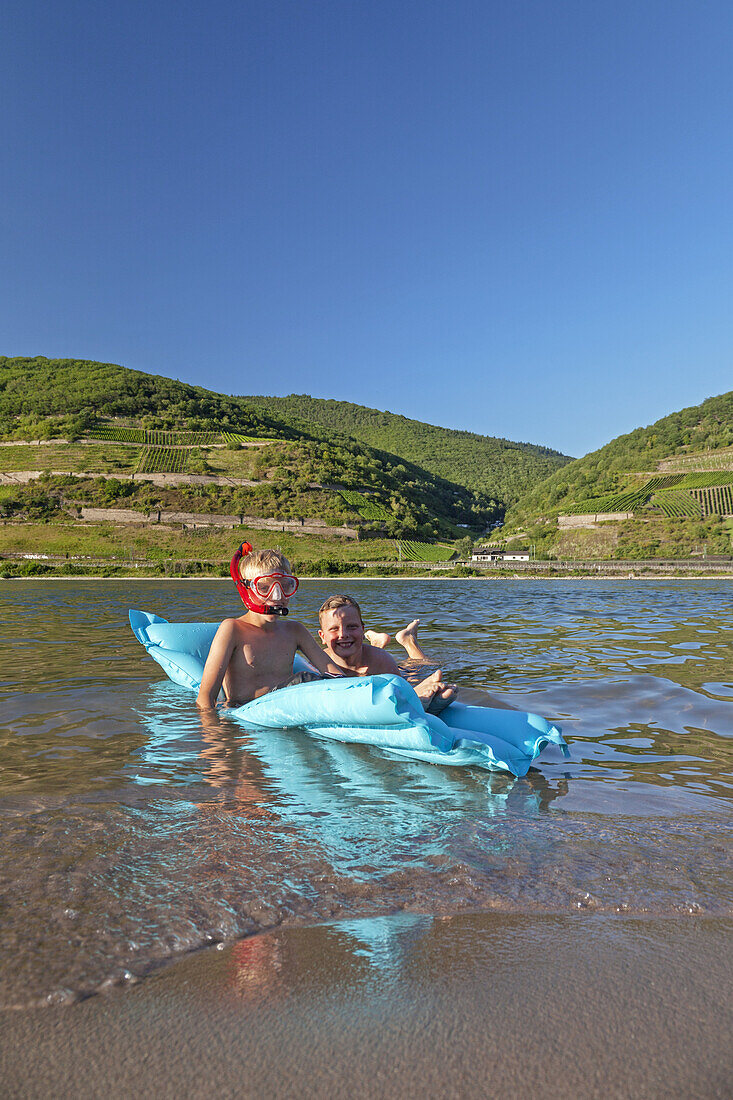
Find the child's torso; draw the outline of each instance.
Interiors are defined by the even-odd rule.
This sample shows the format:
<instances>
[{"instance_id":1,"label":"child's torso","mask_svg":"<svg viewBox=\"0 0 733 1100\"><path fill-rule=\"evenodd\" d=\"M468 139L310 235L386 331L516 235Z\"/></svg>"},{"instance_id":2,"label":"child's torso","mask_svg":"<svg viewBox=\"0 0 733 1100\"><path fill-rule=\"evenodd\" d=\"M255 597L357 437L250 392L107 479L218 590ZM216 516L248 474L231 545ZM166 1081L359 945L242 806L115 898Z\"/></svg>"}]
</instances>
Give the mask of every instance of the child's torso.
<instances>
[{"instance_id":1,"label":"child's torso","mask_svg":"<svg viewBox=\"0 0 733 1100\"><path fill-rule=\"evenodd\" d=\"M237 639L223 682L227 703L231 706L240 705L272 690L285 681L292 674L296 643L293 631L289 629L289 624L282 623L273 631L266 631L241 624Z\"/></svg>"}]
</instances>

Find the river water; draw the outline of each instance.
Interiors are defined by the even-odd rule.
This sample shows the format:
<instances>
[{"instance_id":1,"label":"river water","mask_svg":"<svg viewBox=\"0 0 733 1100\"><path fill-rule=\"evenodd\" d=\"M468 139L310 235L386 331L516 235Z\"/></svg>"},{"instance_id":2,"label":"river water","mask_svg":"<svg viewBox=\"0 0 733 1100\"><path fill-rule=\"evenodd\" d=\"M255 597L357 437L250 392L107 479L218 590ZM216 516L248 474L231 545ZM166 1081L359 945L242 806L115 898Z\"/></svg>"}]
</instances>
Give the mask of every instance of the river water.
<instances>
[{"instance_id":1,"label":"river water","mask_svg":"<svg viewBox=\"0 0 733 1100\"><path fill-rule=\"evenodd\" d=\"M731 849L733 790L733 585L732 581L501 580L387 580L303 581L293 603L297 615L314 631L324 597L345 588L361 602L369 627L391 631L420 616L422 645L450 679L561 723L572 754L568 761L549 748L525 778L397 760L365 747L320 741L303 732L249 732L224 718L203 725L189 693L170 683L134 639L126 621L130 606L182 621L218 619L238 611L228 582L7 581L0 588L2 645L0 755L0 1008L72 1002L96 992L142 979L157 966L205 945L229 943L274 926L338 920L351 929L385 913L447 915L493 911L520 914L650 914L676 918L733 912Z\"/></svg>"}]
</instances>

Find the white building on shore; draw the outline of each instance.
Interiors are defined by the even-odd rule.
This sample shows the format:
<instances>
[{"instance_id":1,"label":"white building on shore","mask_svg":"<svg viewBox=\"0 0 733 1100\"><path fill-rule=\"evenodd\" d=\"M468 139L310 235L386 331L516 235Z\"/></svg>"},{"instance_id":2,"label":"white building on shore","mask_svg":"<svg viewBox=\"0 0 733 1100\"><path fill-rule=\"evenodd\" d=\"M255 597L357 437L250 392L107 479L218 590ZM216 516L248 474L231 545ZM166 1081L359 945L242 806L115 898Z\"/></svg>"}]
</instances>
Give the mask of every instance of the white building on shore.
<instances>
[{"instance_id":1,"label":"white building on shore","mask_svg":"<svg viewBox=\"0 0 733 1100\"><path fill-rule=\"evenodd\" d=\"M531 558L530 552L519 552L503 551L494 547L486 546L476 548L472 553L471 561L477 563L487 563L509 561L522 561L529 562Z\"/></svg>"}]
</instances>

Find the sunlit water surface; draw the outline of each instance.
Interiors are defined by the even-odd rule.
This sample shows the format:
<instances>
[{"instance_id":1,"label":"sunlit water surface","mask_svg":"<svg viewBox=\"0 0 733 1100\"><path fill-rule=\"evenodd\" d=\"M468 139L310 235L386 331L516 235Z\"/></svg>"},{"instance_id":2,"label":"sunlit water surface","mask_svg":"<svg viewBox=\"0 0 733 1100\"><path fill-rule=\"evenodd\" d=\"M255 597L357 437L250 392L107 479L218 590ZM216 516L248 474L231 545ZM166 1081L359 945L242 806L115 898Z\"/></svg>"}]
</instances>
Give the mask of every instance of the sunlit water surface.
<instances>
[{"instance_id":1,"label":"sunlit water surface","mask_svg":"<svg viewBox=\"0 0 733 1100\"><path fill-rule=\"evenodd\" d=\"M327 595L345 588L360 600L370 627L391 631L420 616L422 645L452 680L559 721L571 748L570 761L551 748L524 779L398 760L372 749L318 740L304 732L248 732L225 718L203 725L190 694L168 682L134 639L126 622L129 606L150 610L173 620L215 620L237 611L230 585L224 582L4 582L0 589L2 642L0 760L0 916L2 935L1 1007L70 1002L97 991L137 980L163 961L213 942L227 942L276 925L405 913L447 914L493 910L520 913L615 912L675 915L731 913L731 807L733 803L733 584L728 581L351 581L303 581L294 602L296 614L315 630L317 609Z\"/></svg>"}]
</instances>

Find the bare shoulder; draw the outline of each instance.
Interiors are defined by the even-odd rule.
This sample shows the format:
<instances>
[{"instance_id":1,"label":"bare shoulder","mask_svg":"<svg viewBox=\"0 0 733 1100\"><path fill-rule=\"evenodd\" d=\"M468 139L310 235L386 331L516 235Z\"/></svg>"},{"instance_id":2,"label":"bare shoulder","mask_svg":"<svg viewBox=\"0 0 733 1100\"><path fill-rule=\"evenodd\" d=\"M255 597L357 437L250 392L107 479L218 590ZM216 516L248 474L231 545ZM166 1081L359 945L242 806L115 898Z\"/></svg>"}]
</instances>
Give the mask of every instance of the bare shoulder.
<instances>
[{"instance_id":1,"label":"bare shoulder","mask_svg":"<svg viewBox=\"0 0 733 1100\"><path fill-rule=\"evenodd\" d=\"M220 624L218 628L212 644L219 648L223 646L235 646L245 641L252 626L242 618L231 617L223 620Z\"/></svg>"},{"instance_id":2,"label":"bare shoulder","mask_svg":"<svg viewBox=\"0 0 733 1100\"><path fill-rule=\"evenodd\" d=\"M225 618L219 625L216 634L216 639L221 640L228 639L240 632L244 624L237 618Z\"/></svg>"},{"instance_id":3,"label":"bare shoulder","mask_svg":"<svg viewBox=\"0 0 733 1100\"><path fill-rule=\"evenodd\" d=\"M399 674L399 670L397 664L392 656L383 649L364 643L362 649L363 657L371 675L384 673Z\"/></svg>"},{"instance_id":4,"label":"bare shoulder","mask_svg":"<svg viewBox=\"0 0 733 1100\"><path fill-rule=\"evenodd\" d=\"M293 636L299 640L305 637L312 637L306 626L301 621L289 619L282 623L285 628L292 632Z\"/></svg>"}]
</instances>

